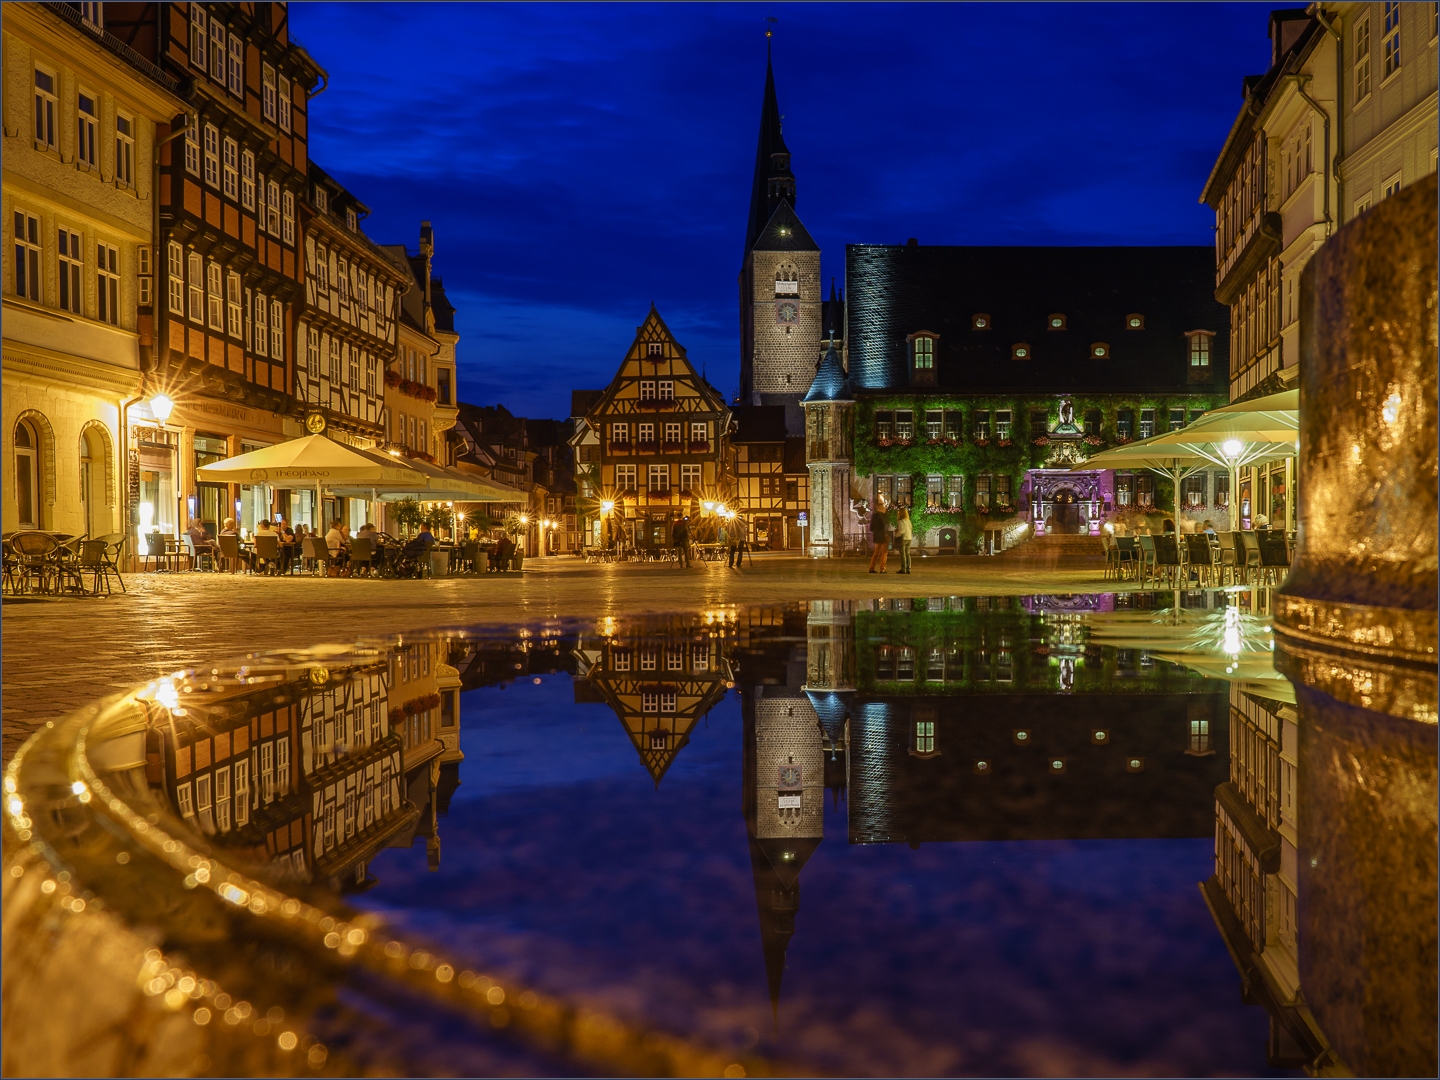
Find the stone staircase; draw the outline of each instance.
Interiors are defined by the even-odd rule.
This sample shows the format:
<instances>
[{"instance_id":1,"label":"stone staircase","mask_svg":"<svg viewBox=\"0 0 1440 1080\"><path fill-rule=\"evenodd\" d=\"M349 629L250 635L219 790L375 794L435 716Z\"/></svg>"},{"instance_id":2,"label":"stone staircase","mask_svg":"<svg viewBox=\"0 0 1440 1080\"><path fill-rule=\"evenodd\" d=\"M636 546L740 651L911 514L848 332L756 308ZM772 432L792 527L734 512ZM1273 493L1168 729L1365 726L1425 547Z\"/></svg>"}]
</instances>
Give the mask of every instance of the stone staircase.
<instances>
[{"instance_id":1,"label":"stone staircase","mask_svg":"<svg viewBox=\"0 0 1440 1080\"><path fill-rule=\"evenodd\" d=\"M1023 560L1057 566L1090 567L1102 567L1104 562L1104 550L1100 537L1065 534L1050 534L1031 538L1017 544L1000 554L999 558L1015 561Z\"/></svg>"}]
</instances>

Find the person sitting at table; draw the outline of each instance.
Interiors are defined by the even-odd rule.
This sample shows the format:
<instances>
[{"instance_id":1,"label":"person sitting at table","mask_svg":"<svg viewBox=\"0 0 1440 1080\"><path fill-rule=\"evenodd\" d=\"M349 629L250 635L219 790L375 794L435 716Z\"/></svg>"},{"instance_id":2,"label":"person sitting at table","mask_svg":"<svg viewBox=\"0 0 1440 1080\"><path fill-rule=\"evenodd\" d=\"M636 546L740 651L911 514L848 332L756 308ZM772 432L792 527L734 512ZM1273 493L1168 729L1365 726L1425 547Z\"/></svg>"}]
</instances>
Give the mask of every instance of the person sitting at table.
<instances>
[{"instance_id":1,"label":"person sitting at table","mask_svg":"<svg viewBox=\"0 0 1440 1080\"><path fill-rule=\"evenodd\" d=\"M1216 530L1213 522L1206 518L1201 525L1201 531L1209 536L1216 536Z\"/></svg>"},{"instance_id":2,"label":"person sitting at table","mask_svg":"<svg viewBox=\"0 0 1440 1080\"><path fill-rule=\"evenodd\" d=\"M1255 514L1252 519L1252 528L1257 531L1268 529L1269 525L1268 517L1263 514Z\"/></svg>"},{"instance_id":3,"label":"person sitting at table","mask_svg":"<svg viewBox=\"0 0 1440 1080\"><path fill-rule=\"evenodd\" d=\"M235 518L225 518L219 536L233 536L236 540L240 558L253 573L254 569L254 552L246 550L243 546L239 546L241 542L241 538Z\"/></svg>"},{"instance_id":4,"label":"person sitting at table","mask_svg":"<svg viewBox=\"0 0 1440 1080\"><path fill-rule=\"evenodd\" d=\"M191 519L186 534L191 541L197 561L202 555L213 559L218 549L201 522L197 519Z\"/></svg>"},{"instance_id":5,"label":"person sitting at table","mask_svg":"<svg viewBox=\"0 0 1440 1080\"><path fill-rule=\"evenodd\" d=\"M342 521L336 519L327 533L325 539L329 554L330 567L339 575L345 566L347 559L347 539L342 529Z\"/></svg>"},{"instance_id":6,"label":"person sitting at table","mask_svg":"<svg viewBox=\"0 0 1440 1080\"><path fill-rule=\"evenodd\" d=\"M501 572L508 570L510 558L515 545L508 535L502 534L496 545L494 564L494 571Z\"/></svg>"},{"instance_id":7,"label":"person sitting at table","mask_svg":"<svg viewBox=\"0 0 1440 1080\"><path fill-rule=\"evenodd\" d=\"M1165 534L1176 534L1176 529L1175 522L1171 519L1165 518L1162 524L1162 532Z\"/></svg>"},{"instance_id":8,"label":"person sitting at table","mask_svg":"<svg viewBox=\"0 0 1440 1080\"><path fill-rule=\"evenodd\" d=\"M298 542L294 531L282 514L276 526L276 531L279 537L281 553L280 558L282 573L288 573Z\"/></svg>"},{"instance_id":9,"label":"person sitting at table","mask_svg":"<svg viewBox=\"0 0 1440 1080\"><path fill-rule=\"evenodd\" d=\"M373 523L366 521L356 533L356 539L371 539L378 543L380 536L379 531Z\"/></svg>"}]
</instances>

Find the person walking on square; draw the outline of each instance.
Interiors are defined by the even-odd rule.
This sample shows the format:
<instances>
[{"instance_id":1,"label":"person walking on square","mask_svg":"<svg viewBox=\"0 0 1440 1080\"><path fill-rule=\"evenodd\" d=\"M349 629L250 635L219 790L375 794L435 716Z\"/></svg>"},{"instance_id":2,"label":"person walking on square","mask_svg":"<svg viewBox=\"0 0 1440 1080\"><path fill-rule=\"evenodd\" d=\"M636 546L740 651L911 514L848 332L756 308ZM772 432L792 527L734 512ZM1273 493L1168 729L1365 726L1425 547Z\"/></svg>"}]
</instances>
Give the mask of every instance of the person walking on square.
<instances>
[{"instance_id":1,"label":"person walking on square","mask_svg":"<svg viewBox=\"0 0 1440 1080\"><path fill-rule=\"evenodd\" d=\"M901 565L900 574L911 574L911 552L913 537L913 527L908 506L903 505L899 508L896 535L900 545Z\"/></svg>"},{"instance_id":2,"label":"person walking on square","mask_svg":"<svg viewBox=\"0 0 1440 1080\"><path fill-rule=\"evenodd\" d=\"M870 520L870 529L873 547L869 568L869 573L885 573L888 560L889 524L884 499L878 499Z\"/></svg>"},{"instance_id":3,"label":"person walking on square","mask_svg":"<svg viewBox=\"0 0 1440 1080\"><path fill-rule=\"evenodd\" d=\"M677 553L678 560L685 569L690 569L690 558L689 547L690 541L688 516L683 516L675 525L672 534L672 541Z\"/></svg>"},{"instance_id":4,"label":"person walking on square","mask_svg":"<svg viewBox=\"0 0 1440 1080\"><path fill-rule=\"evenodd\" d=\"M742 565L745 540L745 524L742 518L736 516L730 520L729 529L729 557L726 565L733 569L740 569Z\"/></svg>"}]
</instances>

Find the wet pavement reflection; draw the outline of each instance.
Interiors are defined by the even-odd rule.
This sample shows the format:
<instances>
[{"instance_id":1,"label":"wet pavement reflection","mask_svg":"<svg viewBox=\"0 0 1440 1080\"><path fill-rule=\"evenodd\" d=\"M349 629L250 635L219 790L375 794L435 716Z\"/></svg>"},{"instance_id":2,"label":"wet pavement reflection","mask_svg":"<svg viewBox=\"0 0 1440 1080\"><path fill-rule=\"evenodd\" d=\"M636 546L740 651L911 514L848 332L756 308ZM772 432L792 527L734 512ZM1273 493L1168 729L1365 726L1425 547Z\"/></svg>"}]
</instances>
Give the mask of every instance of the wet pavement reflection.
<instances>
[{"instance_id":1,"label":"wet pavement reflection","mask_svg":"<svg viewBox=\"0 0 1440 1080\"><path fill-rule=\"evenodd\" d=\"M50 796L60 833L11 803L12 824L124 918L153 925L155 902L172 904L163 947L200 991L175 1004L295 1051L280 1071L391 1071L407 1075L655 1072L912 1074L1274 1074L1335 1064L1299 993L1295 693L1274 671L1265 591L833 601L475 630L268 656L160 681L88 721L84 779ZM239 1058L211 1047L195 1071L231 1071ZM147 901L120 881L121 871L158 875ZM6 778L12 794L28 773L23 753Z\"/></svg>"}]
</instances>

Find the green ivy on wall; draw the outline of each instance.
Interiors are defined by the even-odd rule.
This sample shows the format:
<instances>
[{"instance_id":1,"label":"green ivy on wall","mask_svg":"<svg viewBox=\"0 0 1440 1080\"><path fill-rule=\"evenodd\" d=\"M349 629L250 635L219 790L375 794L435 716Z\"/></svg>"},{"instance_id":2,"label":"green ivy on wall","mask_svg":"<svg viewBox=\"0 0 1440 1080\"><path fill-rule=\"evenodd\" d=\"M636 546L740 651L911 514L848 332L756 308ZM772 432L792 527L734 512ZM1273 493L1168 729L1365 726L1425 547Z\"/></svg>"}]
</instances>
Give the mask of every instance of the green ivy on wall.
<instances>
[{"instance_id":1,"label":"green ivy on wall","mask_svg":"<svg viewBox=\"0 0 1440 1080\"><path fill-rule=\"evenodd\" d=\"M970 395L941 396L928 394L882 396L856 403L855 474L910 475L913 492L923 491L925 476L965 476L963 514L934 514L918 508L911 511L917 536L928 529L954 525L961 530L962 545L975 539L983 529L1013 520L1014 515L978 515L973 505L976 475L1010 476L1012 496L1017 498L1027 470L1044 468L1051 449L1048 445L1034 446L1033 439L1047 432L1030 430L1030 412L1046 411L1047 431L1058 422L1059 396L992 396ZM1210 392L1157 395L1115 394L1069 396L1077 423L1083 426L1086 412L1100 410L1102 445L1093 447L1095 453L1117 443L1116 422L1120 411L1133 410L1136 430L1141 410L1154 409L1157 431L1168 429L1169 409L1185 409L1187 423L1191 412L1211 409L1227 402L1225 397ZM874 440L875 411L909 410L915 415L915 433L913 445L881 447ZM975 411L989 411L993 428L995 411L1012 411L1011 446L1000 446L993 437L986 446L977 445L970 434ZM926 411L962 412L964 437L955 445L929 443L924 436ZM1174 484L1156 474L1156 509L1174 509Z\"/></svg>"}]
</instances>

